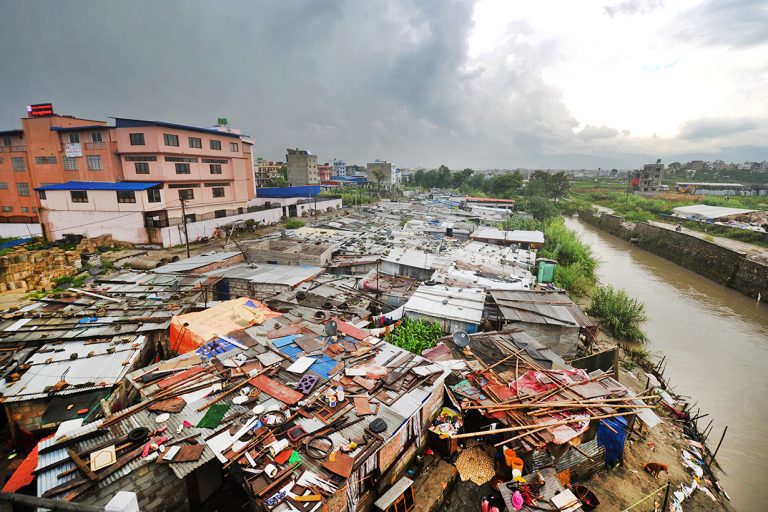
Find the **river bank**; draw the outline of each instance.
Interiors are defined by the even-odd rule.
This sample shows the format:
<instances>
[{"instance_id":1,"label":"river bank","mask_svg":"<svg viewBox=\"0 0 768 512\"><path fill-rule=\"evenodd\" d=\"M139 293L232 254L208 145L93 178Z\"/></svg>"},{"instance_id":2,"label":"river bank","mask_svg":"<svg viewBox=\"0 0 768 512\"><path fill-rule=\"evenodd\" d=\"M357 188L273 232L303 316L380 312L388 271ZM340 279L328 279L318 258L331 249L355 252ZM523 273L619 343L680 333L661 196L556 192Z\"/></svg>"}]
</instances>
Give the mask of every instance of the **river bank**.
<instances>
[{"instance_id":1,"label":"river bank","mask_svg":"<svg viewBox=\"0 0 768 512\"><path fill-rule=\"evenodd\" d=\"M768 356L768 307L679 266L575 219L566 219L566 225L582 237L599 261L597 272L600 282L624 289L632 296L646 303L648 318L645 327L649 340L645 346L648 350L664 353L667 362L666 377L678 393L690 395L705 416L704 425L713 420L710 437L716 442L725 426L730 428L717 458L725 472L722 476L724 486L738 511L762 509L768 494L762 483L761 474L768 466L768 456L755 448L760 440L768 413L761 405L768 382L764 370Z\"/></svg>"},{"instance_id":2,"label":"river bank","mask_svg":"<svg viewBox=\"0 0 768 512\"><path fill-rule=\"evenodd\" d=\"M768 297L768 265L755 257L689 233L671 230L659 225L643 222L628 222L621 217L610 213L590 210L579 211L580 219L626 241L633 241L641 248L671 261L703 276L717 283L739 291L751 297Z\"/></svg>"}]
</instances>

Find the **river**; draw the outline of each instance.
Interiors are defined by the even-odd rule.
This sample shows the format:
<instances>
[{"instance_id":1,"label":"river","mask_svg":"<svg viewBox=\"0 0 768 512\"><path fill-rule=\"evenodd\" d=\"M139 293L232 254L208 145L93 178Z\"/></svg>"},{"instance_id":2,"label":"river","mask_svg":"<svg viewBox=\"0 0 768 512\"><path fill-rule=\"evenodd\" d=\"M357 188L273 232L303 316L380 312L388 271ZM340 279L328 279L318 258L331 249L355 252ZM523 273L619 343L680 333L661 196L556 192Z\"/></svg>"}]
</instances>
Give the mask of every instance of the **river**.
<instances>
[{"instance_id":1,"label":"river","mask_svg":"<svg viewBox=\"0 0 768 512\"><path fill-rule=\"evenodd\" d=\"M722 475L722 482L736 510L765 510L768 506L768 487L762 477L768 473L768 449L762 445L764 435L768 430L768 306L641 249L577 219L566 219L566 225L578 234L591 248L599 263L597 274L602 283L625 289L629 295L645 303L648 319L644 327L649 336L647 346L652 352L667 355L665 376L676 393L690 396L702 412L711 415L698 421L702 429L714 418L714 425L709 444L713 450L726 424L729 428L717 458L726 473Z\"/></svg>"}]
</instances>

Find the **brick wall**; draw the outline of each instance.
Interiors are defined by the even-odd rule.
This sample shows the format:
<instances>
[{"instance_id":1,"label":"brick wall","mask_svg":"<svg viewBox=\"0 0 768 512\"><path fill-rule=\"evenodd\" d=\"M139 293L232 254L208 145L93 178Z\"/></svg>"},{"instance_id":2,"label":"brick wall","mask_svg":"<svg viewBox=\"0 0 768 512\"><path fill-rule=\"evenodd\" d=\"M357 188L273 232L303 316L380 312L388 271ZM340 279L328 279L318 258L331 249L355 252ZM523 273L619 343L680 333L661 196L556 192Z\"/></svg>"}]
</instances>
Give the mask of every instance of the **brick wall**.
<instances>
[{"instance_id":1,"label":"brick wall","mask_svg":"<svg viewBox=\"0 0 768 512\"><path fill-rule=\"evenodd\" d=\"M47 405L43 399L18 402L5 403L7 417L11 423L17 422L26 429L31 432L35 432L41 430L41 420Z\"/></svg>"},{"instance_id":2,"label":"brick wall","mask_svg":"<svg viewBox=\"0 0 768 512\"><path fill-rule=\"evenodd\" d=\"M173 472L167 464L159 464L152 462L140 468L136 469L124 477L102 488L94 490L86 494L78 501L95 506L105 506L119 490L129 490L136 492L141 512L158 512L165 511L184 512L189 510L188 493L186 482L177 478Z\"/></svg>"},{"instance_id":3,"label":"brick wall","mask_svg":"<svg viewBox=\"0 0 768 512\"><path fill-rule=\"evenodd\" d=\"M348 498L347 493L345 489L335 493L328 501L326 507L327 512L346 512L348 504Z\"/></svg>"}]
</instances>

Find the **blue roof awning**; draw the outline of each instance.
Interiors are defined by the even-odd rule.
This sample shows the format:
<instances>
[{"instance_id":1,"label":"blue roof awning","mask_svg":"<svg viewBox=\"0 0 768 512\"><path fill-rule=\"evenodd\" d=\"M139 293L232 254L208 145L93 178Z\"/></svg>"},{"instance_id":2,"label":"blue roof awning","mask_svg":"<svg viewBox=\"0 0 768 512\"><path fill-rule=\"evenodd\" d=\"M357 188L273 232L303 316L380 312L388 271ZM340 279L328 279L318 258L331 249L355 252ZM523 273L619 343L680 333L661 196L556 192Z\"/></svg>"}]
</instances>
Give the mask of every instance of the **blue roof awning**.
<instances>
[{"instance_id":1,"label":"blue roof awning","mask_svg":"<svg viewBox=\"0 0 768 512\"><path fill-rule=\"evenodd\" d=\"M79 126L65 127L53 126L49 129L52 131L63 132L77 132L82 131L105 130L112 127L105 125L86 125L84 126Z\"/></svg>"},{"instance_id":2,"label":"blue roof awning","mask_svg":"<svg viewBox=\"0 0 768 512\"><path fill-rule=\"evenodd\" d=\"M162 184L159 182L97 182L75 181L70 181L64 183L42 186L34 189L40 191L81 191L92 190L115 191L139 191L149 189Z\"/></svg>"}]
</instances>

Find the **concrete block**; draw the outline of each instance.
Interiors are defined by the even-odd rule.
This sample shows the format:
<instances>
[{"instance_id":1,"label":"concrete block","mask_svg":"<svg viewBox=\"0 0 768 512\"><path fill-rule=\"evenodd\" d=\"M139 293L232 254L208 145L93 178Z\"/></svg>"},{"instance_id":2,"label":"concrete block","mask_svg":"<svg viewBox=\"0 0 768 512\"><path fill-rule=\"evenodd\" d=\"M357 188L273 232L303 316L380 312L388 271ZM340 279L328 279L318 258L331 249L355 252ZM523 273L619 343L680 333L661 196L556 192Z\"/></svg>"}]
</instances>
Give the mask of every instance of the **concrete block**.
<instances>
[{"instance_id":1,"label":"concrete block","mask_svg":"<svg viewBox=\"0 0 768 512\"><path fill-rule=\"evenodd\" d=\"M139 512L138 500L135 493L126 491L119 491L105 507L105 512Z\"/></svg>"}]
</instances>

